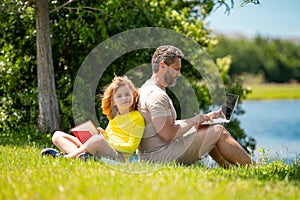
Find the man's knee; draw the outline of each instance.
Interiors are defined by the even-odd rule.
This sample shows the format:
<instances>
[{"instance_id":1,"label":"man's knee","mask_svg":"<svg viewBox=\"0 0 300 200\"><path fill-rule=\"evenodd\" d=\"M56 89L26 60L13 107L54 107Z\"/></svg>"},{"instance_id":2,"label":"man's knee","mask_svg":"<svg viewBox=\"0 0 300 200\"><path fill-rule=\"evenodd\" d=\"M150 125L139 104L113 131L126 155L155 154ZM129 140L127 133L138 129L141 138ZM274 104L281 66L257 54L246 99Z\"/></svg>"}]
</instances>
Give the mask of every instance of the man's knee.
<instances>
[{"instance_id":1,"label":"man's knee","mask_svg":"<svg viewBox=\"0 0 300 200\"><path fill-rule=\"evenodd\" d=\"M213 125L215 126L213 127L215 132L222 134L221 133L223 132L224 128L222 125L218 124L215 124L217 125Z\"/></svg>"},{"instance_id":2,"label":"man's knee","mask_svg":"<svg viewBox=\"0 0 300 200\"><path fill-rule=\"evenodd\" d=\"M220 137L227 137L231 136L229 132L229 131L226 130L223 125L218 124L214 126L214 129L216 133L220 134Z\"/></svg>"}]
</instances>

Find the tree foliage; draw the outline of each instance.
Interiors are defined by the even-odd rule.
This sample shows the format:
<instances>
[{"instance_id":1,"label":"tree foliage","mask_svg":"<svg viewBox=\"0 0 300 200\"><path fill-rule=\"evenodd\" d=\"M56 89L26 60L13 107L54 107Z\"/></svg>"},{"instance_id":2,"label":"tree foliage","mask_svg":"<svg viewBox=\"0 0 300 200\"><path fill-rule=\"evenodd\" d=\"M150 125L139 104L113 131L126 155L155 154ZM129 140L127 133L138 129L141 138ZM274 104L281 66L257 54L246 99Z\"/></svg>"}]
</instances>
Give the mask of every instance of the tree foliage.
<instances>
[{"instance_id":1,"label":"tree foliage","mask_svg":"<svg viewBox=\"0 0 300 200\"><path fill-rule=\"evenodd\" d=\"M253 39L245 39L241 38L237 39L231 39L221 36L218 39L218 48L215 48L214 53L212 53L213 57L217 58L222 56L231 55L232 59L232 64L229 73L232 76L236 76L245 73L256 75L262 75L266 82L286 83L291 82L300 82L300 46L295 44L291 41L268 38L263 38L258 36Z\"/></svg>"},{"instance_id":2,"label":"tree foliage","mask_svg":"<svg viewBox=\"0 0 300 200\"><path fill-rule=\"evenodd\" d=\"M1 107L0 113L1 117L0 129L10 130L18 127L20 121L28 123L35 123L38 115L37 90L36 69L35 29L34 10L27 3L11 1L6 2L11 6L7 10L7 4L2 3L0 9L0 21L1 25L0 34L0 45L1 49L0 56L0 67Z\"/></svg>"},{"instance_id":3,"label":"tree foliage","mask_svg":"<svg viewBox=\"0 0 300 200\"><path fill-rule=\"evenodd\" d=\"M184 34L198 42L206 51L211 52L216 42L214 38L210 37L210 33L203 21L213 10L223 5L229 11L234 1L199 0L193 1L151 0L141 0L137 1L129 0L95 2L91 0L79 1L68 1L58 0L49 2L51 42L57 94L63 130L67 130L74 125L71 111L72 89L77 72L86 55L98 44L111 36L130 29L144 27L160 27L172 29ZM36 35L34 16L34 4L30 1L20 1L4 0L0 7L1 31L2 36L0 39L1 53L0 57L1 75L0 83L2 96L1 119L1 128L7 131L13 128L21 128L26 124L37 124L38 108L37 94L36 49L35 39ZM118 59L110 66L110 70L105 72L99 83L99 93L101 93L101 88L110 82L114 73L119 75L123 74L133 66L143 63L149 63L153 49L140 51L130 52L125 59ZM241 81L233 82L228 75L231 57L219 58L217 63L228 91L240 94L240 104L247 94L247 90L243 88ZM196 92L201 110L207 111L210 103L208 90L203 82L194 80L202 80L198 75L183 69L184 75L189 78ZM238 120L231 125L232 135L240 139L243 145L255 148L255 142L244 133L239 127ZM99 108L98 116L103 126L107 123ZM243 113L240 108L238 114Z\"/></svg>"}]
</instances>

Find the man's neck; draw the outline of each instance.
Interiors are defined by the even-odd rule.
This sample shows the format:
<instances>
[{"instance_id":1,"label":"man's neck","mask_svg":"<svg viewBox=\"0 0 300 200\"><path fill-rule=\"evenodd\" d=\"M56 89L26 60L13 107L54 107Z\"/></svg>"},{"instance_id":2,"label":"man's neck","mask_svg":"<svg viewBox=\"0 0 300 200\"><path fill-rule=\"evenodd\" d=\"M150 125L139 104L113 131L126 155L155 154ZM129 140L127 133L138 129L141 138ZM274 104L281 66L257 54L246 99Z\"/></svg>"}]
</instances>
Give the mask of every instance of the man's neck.
<instances>
[{"instance_id":1,"label":"man's neck","mask_svg":"<svg viewBox=\"0 0 300 200\"><path fill-rule=\"evenodd\" d=\"M157 86L164 90L165 90L165 86L164 85L160 83L159 78L158 79L157 74L153 74L151 78L149 79L154 82L155 82Z\"/></svg>"}]
</instances>

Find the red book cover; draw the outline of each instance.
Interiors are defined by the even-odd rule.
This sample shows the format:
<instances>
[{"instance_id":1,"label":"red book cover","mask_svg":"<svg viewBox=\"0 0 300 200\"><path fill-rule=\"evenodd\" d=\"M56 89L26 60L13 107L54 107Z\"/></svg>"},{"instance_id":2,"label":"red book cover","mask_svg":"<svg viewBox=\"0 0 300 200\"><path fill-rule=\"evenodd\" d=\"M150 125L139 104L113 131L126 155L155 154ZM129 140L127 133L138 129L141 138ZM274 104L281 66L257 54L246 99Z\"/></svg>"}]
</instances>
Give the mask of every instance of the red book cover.
<instances>
[{"instance_id":1,"label":"red book cover","mask_svg":"<svg viewBox=\"0 0 300 200\"><path fill-rule=\"evenodd\" d=\"M83 143L84 143L92 136L99 133L98 129L97 128L94 123L90 120L87 121L83 123L78 125L71 129L71 132Z\"/></svg>"}]
</instances>

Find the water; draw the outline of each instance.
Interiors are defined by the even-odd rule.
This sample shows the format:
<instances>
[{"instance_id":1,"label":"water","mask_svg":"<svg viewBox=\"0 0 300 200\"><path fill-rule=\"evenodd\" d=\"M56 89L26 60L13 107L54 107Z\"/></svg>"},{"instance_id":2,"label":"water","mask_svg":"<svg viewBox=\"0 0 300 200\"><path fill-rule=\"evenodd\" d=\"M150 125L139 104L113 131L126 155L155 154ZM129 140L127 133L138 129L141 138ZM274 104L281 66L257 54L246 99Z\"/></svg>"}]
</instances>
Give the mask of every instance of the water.
<instances>
[{"instance_id":1,"label":"water","mask_svg":"<svg viewBox=\"0 0 300 200\"><path fill-rule=\"evenodd\" d=\"M259 149L262 147L269 151L270 155L286 159L293 159L300 154L300 100L276 100L272 101L247 101L243 102L242 107L247 112L243 115L238 117L241 121L241 126L245 131L247 135L252 137L256 139L257 145L255 154L257 155Z\"/></svg>"}]
</instances>

